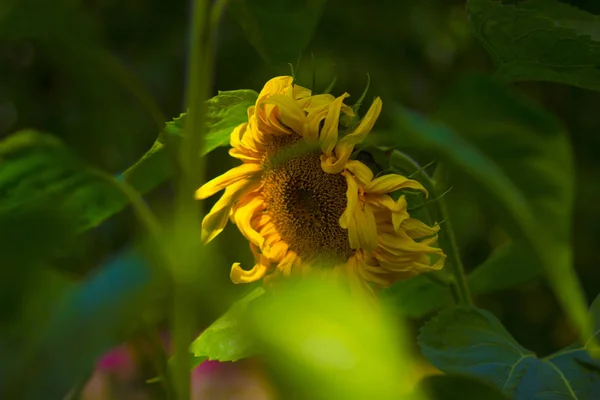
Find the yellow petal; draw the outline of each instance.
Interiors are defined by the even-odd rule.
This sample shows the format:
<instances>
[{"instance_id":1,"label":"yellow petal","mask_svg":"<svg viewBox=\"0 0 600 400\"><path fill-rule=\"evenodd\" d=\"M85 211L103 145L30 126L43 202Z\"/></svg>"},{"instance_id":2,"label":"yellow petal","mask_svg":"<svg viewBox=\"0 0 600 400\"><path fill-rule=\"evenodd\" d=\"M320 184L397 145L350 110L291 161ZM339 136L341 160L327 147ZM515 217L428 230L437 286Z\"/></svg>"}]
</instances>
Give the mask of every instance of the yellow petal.
<instances>
[{"instance_id":1,"label":"yellow petal","mask_svg":"<svg viewBox=\"0 0 600 400\"><path fill-rule=\"evenodd\" d=\"M346 169L353 173L360 183L362 187L366 185L373 180L373 173L370 168L361 162L356 160L349 160L346 165Z\"/></svg>"},{"instance_id":2,"label":"yellow petal","mask_svg":"<svg viewBox=\"0 0 600 400\"><path fill-rule=\"evenodd\" d=\"M261 196L255 196L243 204L238 204L233 212L232 219L244 237L256 245L262 248L265 240L264 237L255 230L251 223L254 216L265 208L264 198Z\"/></svg>"},{"instance_id":3,"label":"yellow petal","mask_svg":"<svg viewBox=\"0 0 600 400\"><path fill-rule=\"evenodd\" d=\"M255 154L234 148L229 149L229 155L242 161L245 163L260 163L262 159L262 155Z\"/></svg>"},{"instance_id":4,"label":"yellow petal","mask_svg":"<svg viewBox=\"0 0 600 400\"><path fill-rule=\"evenodd\" d=\"M352 292L361 294L375 307L377 307L376 297L372 287L365 280L361 271L363 261L358 259L357 255L350 258L346 264L345 269L345 274L351 290Z\"/></svg>"},{"instance_id":5,"label":"yellow petal","mask_svg":"<svg viewBox=\"0 0 600 400\"><path fill-rule=\"evenodd\" d=\"M261 104L271 104L277 106L279 110L279 118L282 123L298 134L302 134L306 116L304 112L292 98L288 96L275 94L271 96Z\"/></svg>"},{"instance_id":6,"label":"yellow petal","mask_svg":"<svg viewBox=\"0 0 600 400\"><path fill-rule=\"evenodd\" d=\"M299 101L298 103L306 112L310 113L316 109L320 109L324 107L328 107L335 99L334 95L328 94L316 94L318 95L311 96Z\"/></svg>"},{"instance_id":7,"label":"yellow petal","mask_svg":"<svg viewBox=\"0 0 600 400\"><path fill-rule=\"evenodd\" d=\"M305 125L303 131L303 135L305 139L308 143L316 143L319 138L319 133L321 121L325 119L327 115L328 111L328 105L323 105L313 109L307 116L305 121Z\"/></svg>"},{"instance_id":8,"label":"yellow petal","mask_svg":"<svg viewBox=\"0 0 600 400\"><path fill-rule=\"evenodd\" d=\"M284 258L288 251L288 247L287 243L281 240L271 245L269 249L263 251L266 257L273 261L279 262Z\"/></svg>"},{"instance_id":9,"label":"yellow petal","mask_svg":"<svg viewBox=\"0 0 600 400\"><path fill-rule=\"evenodd\" d=\"M374 194L370 193L365 196L367 203L371 204L375 207L386 209L391 212L393 226L396 231L399 229L402 222L409 218L409 214L407 210L407 203L404 195L400 196L396 202L393 198L386 194Z\"/></svg>"},{"instance_id":10,"label":"yellow petal","mask_svg":"<svg viewBox=\"0 0 600 400\"><path fill-rule=\"evenodd\" d=\"M377 228L375 218L371 206L361 204L358 197L358 186L353 176L348 172L342 173L346 177L347 185L347 197L348 203L346 209L338 221L341 227L348 230L348 236L350 244L353 249L364 249L367 251L373 251L377 246Z\"/></svg>"},{"instance_id":11,"label":"yellow petal","mask_svg":"<svg viewBox=\"0 0 600 400\"><path fill-rule=\"evenodd\" d=\"M246 180L252 180L258 177L262 169L261 164L247 163L231 169L225 173L217 177L206 183L196 191L196 199L204 199L211 196L221 190L239 181Z\"/></svg>"},{"instance_id":12,"label":"yellow petal","mask_svg":"<svg viewBox=\"0 0 600 400\"><path fill-rule=\"evenodd\" d=\"M277 229L276 231L275 225L271 222L263 225L263 226L260 230L261 235L262 235L265 237L269 235L276 234L278 234Z\"/></svg>"},{"instance_id":13,"label":"yellow petal","mask_svg":"<svg viewBox=\"0 0 600 400\"><path fill-rule=\"evenodd\" d=\"M296 84L293 84L291 90L291 94L294 100L299 100L307 98L309 98L312 94L310 89L301 86ZM289 88L288 91L288 95L290 91L290 89Z\"/></svg>"},{"instance_id":14,"label":"yellow petal","mask_svg":"<svg viewBox=\"0 0 600 400\"><path fill-rule=\"evenodd\" d=\"M345 136L341 141L345 143L349 144L353 146L363 141L373 127L375 123L378 118L382 108L382 103L381 98L377 97L369 109L367 113L353 132Z\"/></svg>"},{"instance_id":15,"label":"yellow petal","mask_svg":"<svg viewBox=\"0 0 600 400\"><path fill-rule=\"evenodd\" d=\"M376 194L387 194L402 189L411 189L420 190L426 192L425 188L418 182L400 175L394 174L388 174L376 178L365 187L365 192Z\"/></svg>"},{"instance_id":16,"label":"yellow petal","mask_svg":"<svg viewBox=\"0 0 600 400\"><path fill-rule=\"evenodd\" d=\"M254 282L263 278L266 274L268 270L268 261L262 256L260 260L251 270L242 270L240 263L233 263L230 274L231 281L235 284L247 283Z\"/></svg>"},{"instance_id":17,"label":"yellow petal","mask_svg":"<svg viewBox=\"0 0 600 400\"><path fill-rule=\"evenodd\" d=\"M237 181L227 188L222 196L214 205L209 213L204 218L202 222L202 239L204 243L207 243L214 239L224 228L227 222L232 206L240 197L249 192L258 188L259 182L243 181Z\"/></svg>"},{"instance_id":18,"label":"yellow petal","mask_svg":"<svg viewBox=\"0 0 600 400\"><path fill-rule=\"evenodd\" d=\"M266 235L261 232L266 239L265 241L265 245L267 249L271 246L276 244L277 243L282 240L281 236L278 232L272 233Z\"/></svg>"},{"instance_id":19,"label":"yellow petal","mask_svg":"<svg viewBox=\"0 0 600 400\"><path fill-rule=\"evenodd\" d=\"M440 230L440 225L435 225L431 227L419 220L410 218L402 222L402 227L407 233L410 237L415 238L421 238L434 235Z\"/></svg>"},{"instance_id":20,"label":"yellow petal","mask_svg":"<svg viewBox=\"0 0 600 400\"><path fill-rule=\"evenodd\" d=\"M364 208L359 207L355 210L354 217L356 224L357 233L359 244L359 248L361 248L368 252L374 251L378 245L377 227L371 206L367 204Z\"/></svg>"},{"instance_id":21,"label":"yellow petal","mask_svg":"<svg viewBox=\"0 0 600 400\"><path fill-rule=\"evenodd\" d=\"M346 196L347 198L347 206L339 220L340 227L344 229L348 229L350 222L353 218L353 214L358 205L358 186L355 179L351 174L347 172L343 172L342 175L346 178L347 186Z\"/></svg>"},{"instance_id":22,"label":"yellow petal","mask_svg":"<svg viewBox=\"0 0 600 400\"><path fill-rule=\"evenodd\" d=\"M291 271L293 264L297 262L298 258L296 253L292 251L288 251L286 255L283 258L281 262L277 265L277 269L285 276L289 276L291 275Z\"/></svg>"},{"instance_id":23,"label":"yellow petal","mask_svg":"<svg viewBox=\"0 0 600 400\"><path fill-rule=\"evenodd\" d=\"M354 145L344 143L343 140L339 141L335 148L335 157L328 157L324 155L321 156L321 165L323 170L328 173L339 173L344 170L349 159L354 149Z\"/></svg>"},{"instance_id":24,"label":"yellow petal","mask_svg":"<svg viewBox=\"0 0 600 400\"><path fill-rule=\"evenodd\" d=\"M244 134L247 128L248 124L247 122L246 122L239 125L231 132L230 137L230 146L236 148L240 146L241 144L240 140L241 138Z\"/></svg>"},{"instance_id":25,"label":"yellow petal","mask_svg":"<svg viewBox=\"0 0 600 400\"><path fill-rule=\"evenodd\" d=\"M264 86L259 95L257 100L257 104L261 103L266 98L275 94L285 94L292 85L293 79L291 76L281 76L270 79Z\"/></svg>"},{"instance_id":26,"label":"yellow petal","mask_svg":"<svg viewBox=\"0 0 600 400\"><path fill-rule=\"evenodd\" d=\"M251 140L252 132L248 123L243 123L234 128L230 136L230 142L231 148L229 152L233 157L243 160L250 160L253 162L260 161L262 155L262 151L254 140Z\"/></svg>"},{"instance_id":27,"label":"yellow petal","mask_svg":"<svg viewBox=\"0 0 600 400\"><path fill-rule=\"evenodd\" d=\"M346 164L348 160L347 158L343 159L338 159L335 157L329 157L324 154L322 154L320 158L321 160L321 167L324 172L332 174L337 174L342 172L345 168Z\"/></svg>"},{"instance_id":28,"label":"yellow petal","mask_svg":"<svg viewBox=\"0 0 600 400\"><path fill-rule=\"evenodd\" d=\"M345 98L349 97L349 93L345 93L336 99L329 108L327 116L325 120L323 128L320 133L319 140L323 153L328 156L331 156L336 144L338 140L338 131L339 119L342 105Z\"/></svg>"}]
</instances>

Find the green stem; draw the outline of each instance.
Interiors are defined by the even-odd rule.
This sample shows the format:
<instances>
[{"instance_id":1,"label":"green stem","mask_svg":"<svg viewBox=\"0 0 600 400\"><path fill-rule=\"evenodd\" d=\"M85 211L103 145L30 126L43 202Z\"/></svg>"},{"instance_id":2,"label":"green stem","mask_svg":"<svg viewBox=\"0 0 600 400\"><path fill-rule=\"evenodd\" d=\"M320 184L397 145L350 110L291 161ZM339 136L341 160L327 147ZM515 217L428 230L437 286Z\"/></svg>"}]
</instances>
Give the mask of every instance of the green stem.
<instances>
[{"instance_id":1,"label":"green stem","mask_svg":"<svg viewBox=\"0 0 600 400\"><path fill-rule=\"evenodd\" d=\"M156 252L155 255L160 258L163 263L167 262L164 256L165 252L161 250L162 246L163 230L158 220L152 211L147 205L140 194L130 185L101 170L92 169L91 173L99 177L109 183L120 191L127 199L131 205L138 219L148 233L153 243ZM166 397L169 400L174 398L171 381L170 383L167 375L167 358L161 344L156 332L152 332L156 337L147 336L146 338L153 351L153 361L156 369L161 379L161 383L165 391Z\"/></svg>"},{"instance_id":2,"label":"green stem","mask_svg":"<svg viewBox=\"0 0 600 400\"><path fill-rule=\"evenodd\" d=\"M201 185L204 180L205 163L200 154L204 146L207 105L210 89L210 79L212 75L212 33L217 23L215 19L223 9L221 2L217 3L210 14L209 0L194 0L190 33L188 73L186 100L188 108L188 115L184 126L178 161L180 174L176 201L175 230L175 238L180 241L178 250L179 254L173 255L173 277L174 283L172 321L174 352L171 375L175 385L177 399L186 400L190 398L190 359L189 346L193 339L195 324L195 314L193 310L193 291L191 285L198 284L195 270L201 263L197 262L201 256L199 246L201 234L200 223L202 216L201 204L195 200L195 192Z\"/></svg>"},{"instance_id":3,"label":"green stem","mask_svg":"<svg viewBox=\"0 0 600 400\"><path fill-rule=\"evenodd\" d=\"M121 192L127 199L131 205L139 221L147 231L151 238L157 246L161 246L162 228L160 223L152 211L144 201L141 195L130 185L101 170L94 169L90 169L90 172L109 183Z\"/></svg>"},{"instance_id":4,"label":"green stem","mask_svg":"<svg viewBox=\"0 0 600 400\"><path fill-rule=\"evenodd\" d=\"M165 400L171 400L175 399L175 396L171 382L168 376L168 359L158 331L155 327L150 326L141 331L139 339L141 342L134 342L134 344L140 347L142 352L147 354L149 357L159 382L163 389L165 396Z\"/></svg>"},{"instance_id":5,"label":"green stem","mask_svg":"<svg viewBox=\"0 0 600 400\"><path fill-rule=\"evenodd\" d=\"M440 214L444 221L444 228L440 230L440 236L444 236L447 246L443 249L445 250L451 271L456 281L457 288L460 295L459 304L473 305L471 294L468 286L464 269L458 250L455 234L451 224L446 204L444 199L440 198L437 203Z\"/></svg>"}]
</instances>

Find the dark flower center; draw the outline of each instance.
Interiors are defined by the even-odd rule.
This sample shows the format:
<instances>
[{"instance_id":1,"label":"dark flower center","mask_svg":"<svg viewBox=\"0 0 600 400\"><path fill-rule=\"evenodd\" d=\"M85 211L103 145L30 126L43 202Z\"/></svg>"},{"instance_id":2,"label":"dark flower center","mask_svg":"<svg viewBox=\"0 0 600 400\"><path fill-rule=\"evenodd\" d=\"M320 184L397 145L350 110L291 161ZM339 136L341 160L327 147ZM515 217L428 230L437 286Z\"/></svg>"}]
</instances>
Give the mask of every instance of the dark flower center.
<instances>
[{"instance_id":1,"label":"dark flower center","mask_svg":"<svg viewBox=\"0 0 600 400\"><path fill-rule=\"evenodd\" d=\"M330 263L346 262L353 253L346 230L340 227L339 220L347 205L346 191L347 185L345 178L339 174L328 174L322 170L320 160L320 151L314 151L293 153L293 146L302 143L298 135L281 139L276 143L264 158L263 193L267 206L266 211L270 216L277 230L289 247L301 257L303 261L316 261Z\"/></svg>"}]
</instances>

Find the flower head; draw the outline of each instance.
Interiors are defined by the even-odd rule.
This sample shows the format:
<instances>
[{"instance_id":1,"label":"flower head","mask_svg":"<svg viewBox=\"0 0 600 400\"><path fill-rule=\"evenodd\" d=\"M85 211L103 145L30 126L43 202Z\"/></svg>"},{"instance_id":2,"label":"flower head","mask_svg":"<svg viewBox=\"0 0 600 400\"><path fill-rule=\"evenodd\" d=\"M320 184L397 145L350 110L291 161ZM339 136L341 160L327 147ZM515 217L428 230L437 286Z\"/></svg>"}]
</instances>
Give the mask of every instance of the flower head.
<instances>
[{"instance_id":1,"label":"flower head","mask_svg":"<svg viewBox=\"0 0 600 400\"><path fill-rule=\"evenodd\" d=\"M204 199L225 188L224 193L204 219L202 224L203 240L210 241L222 231L230 218L249 242L257 264L247 271L236 262L231 269L231 279L235 284L319 271L331 276L346 277L353 286L369 291L424 272L442 268L445 257L441 249L433 246L437 239L438 225L431 227L409 215L404 194L395 201L389 194L407 188L427 193L419 182L396 174L375 177L369 167L351 157L355 145L359 144L371 130L381 111L382 101L376 98L367 113L354 129L342 136L339 129L341 115L354 117L353 110L343 102L349 95L345 93L337 98L328 94L312 95L310 90L294 84L291 76L272 78L259 94L256 104L248 109L248 121L235 128L231 135L229 155L242 161L241 165L208 182L197 191L197 199Z\"/></svg>"}]
</instances>

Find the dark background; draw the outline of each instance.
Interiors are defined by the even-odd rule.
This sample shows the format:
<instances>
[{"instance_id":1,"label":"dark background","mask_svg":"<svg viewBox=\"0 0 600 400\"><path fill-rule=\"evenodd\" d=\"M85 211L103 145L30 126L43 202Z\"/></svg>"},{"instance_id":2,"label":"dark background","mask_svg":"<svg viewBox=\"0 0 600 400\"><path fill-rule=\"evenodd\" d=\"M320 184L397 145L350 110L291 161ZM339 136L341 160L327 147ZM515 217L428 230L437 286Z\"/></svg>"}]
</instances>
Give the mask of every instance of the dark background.
<instances>
[{"instance_id":1,"label":"dark background","mask_svg":"<svg viewBox=\"0 0 600 400\"><path fill-rule=\"evenodd\" d=\"M164 122L183 112L189 2L168 2L156 0L57 0L53 2L14 0L0 4L0 138L23 128L34 128L57 135L87 161L112 173L121 172L137 160L152 144ZM393 99L424 112L433 109L441 94L458 79L468 73L493 73L492 61L470 33L464 1L423 0L418 2L349 0L330 0L300 66L300 84L309 85L314 53L317 89L325 89L337 69L338 79L333 93L350 92L354 101L364 89L367 72L371 77L371 88L367 100L378 94L384 102ZM600 157L600 137L597 133L599 93L550 83L524 83L516 85L560 117L568 128L576 158L577 188L573 229L575 264L590 302L600 290L600 270L596 266L600 233ZM478 297L478 304L494 312L520 343L542 356L570 344L574 338L550 289L540 278L512 289ZM287 65L267 65L246 39L238 23L226 13L218 33L213 91L247 88L259 90L270 77L290 73ZM485 208L471 197L469 187L453 181L454 189L447 197L465 265L470 270L482 262L499 241L502 234ZM100 260L129 243L134 231L133 216L127 210L81 238L75 248L63 249L55 264L79 277L88 274ZM241 261L247 268L252 262L247 246L233 227L229 227L215 245L227 247L226 262ZM210 155L208 176L213 177L235 164L221 148ZM168 182L147 197L155 209L170 207L171 189ZM600 3L591 0L569 2L588 11L600 14ZM230 264L224 264L219 279L228 280ZM231 300L239 289L230 284L231 292L223 296Z\"/></svg>"}]
</instances>

